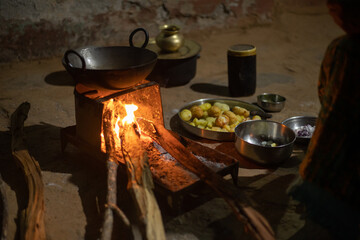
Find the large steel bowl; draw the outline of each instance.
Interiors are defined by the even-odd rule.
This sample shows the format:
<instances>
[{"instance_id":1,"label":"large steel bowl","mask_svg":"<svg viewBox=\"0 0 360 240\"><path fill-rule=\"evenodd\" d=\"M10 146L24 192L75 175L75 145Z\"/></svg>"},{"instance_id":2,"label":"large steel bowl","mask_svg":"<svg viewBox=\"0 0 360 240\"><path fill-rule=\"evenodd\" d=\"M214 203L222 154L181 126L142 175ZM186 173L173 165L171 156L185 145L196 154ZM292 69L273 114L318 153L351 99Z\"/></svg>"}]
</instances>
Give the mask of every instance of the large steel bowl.
<instances>
[{"instance_id":1,"label":"large steel bowl","mask_svg":"<svg viewBox=\"0 0 360 240\"><path fill-rule=\"evenodd\" d=\"M157 59L157 54L154 52L145 48L148 42L149 37L145 29L139 28L133 31L130 36L129 39L130 46L120 46L98 47L92 46L75 49L71 49L65 52L62 62L65 68L72 76L76 82L82 83L87 86L92 88L119 89L128 88L133 86L144 79L150 74L156 63ZM132 38L137 31L143 31L145 35L145 41L141 48L133 46Z\"/></svg>"},{"instance_id":2,"label":"large steel bowl","mask_svg":"<svg viewBox=\"0 0 360 240\"><path fill-rule=\"evenodd\" d=\"M235 132L224 132L201 129L197 127L193 126L186 122L181 119L180 114L183 109L190 109L194 105L200 105L207 102L212 104L212 105L216 102L225 103L231 108L237 106L242 107L250 111L253 115L258 115L263 118L271 117L262 110L262 109L255 105L243 101L230 99L212 98L208 98L206 99L201 99L193 101L187 104L180 109L178 113L180 120L181 125L188 131L193 134L200 137L212 140L223 141L234 141L235 137Z\"/></svg>"},{"instance_id":3,"label":"large steel bowl","mask_svg":"<svg viewBox=\"0 0 360 240\"><path fill-rule=\"evenodd\" d=\"M266 120L259 120L255 121L249 121L239 124L235 129L235 146L237 150L241 155L258 163L264 165L269 165L278 164L288 159L291 155L296 137L294 131L290 128L280 123ZM264 142L268 141L272 141L276 143L276 146L264 146Z\"/></svg>"}]
</instances>

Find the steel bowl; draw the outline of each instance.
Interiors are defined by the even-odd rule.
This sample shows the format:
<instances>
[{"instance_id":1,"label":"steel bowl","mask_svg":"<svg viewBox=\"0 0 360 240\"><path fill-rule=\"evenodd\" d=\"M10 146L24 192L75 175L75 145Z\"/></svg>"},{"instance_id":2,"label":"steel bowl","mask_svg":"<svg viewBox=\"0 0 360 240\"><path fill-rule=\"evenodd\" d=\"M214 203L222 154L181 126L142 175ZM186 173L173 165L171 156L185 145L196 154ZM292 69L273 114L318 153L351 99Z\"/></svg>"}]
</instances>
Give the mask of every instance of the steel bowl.
<instances>
[{"instance_id":1,"label":"steel bowl","mask_svg":"<svg viewBox=\"0 0 360 240\"><path fill-rule=\"evenodd\" d=\"M295 133L292 129L280 123L266 120L259 120L255 121L249 121L239 124L235 129L235 147L240 154L245 157L252 160L257 163L264 165L269 165L278 164L288 159L292 153L294 143L296 138ZM264 143L270 141L276 143L276 146L264 146Z\"/></svg>"},{"instance_id":2,"label":"steel bowl","mask_svg":"<svg viewBox=\"0 0 360 240\"><path fill-rule=\"evenodd\" d=\"M310 116L294 116L282 121L282 125L283 124L292 129L295 133L301 128L307 125L309 125L313 127L315 127L317 119L316 117ZM310 141L311 137L312 136L297 136L296 134L296 143L307 143Z\"/></svg>"},{"instance_id":3,"label":"steel bowl","mask_svg":"<svg viewBox=\"0 0 360 240\"><path fill-rule=\"evenodd\" d=\"M234 141L235 137L235 132L224 132L214 131L203 129L190 125L186 121L182 120L180 116L180 112L184 109L190 109L194 105L200 105L207 102L213 104L216 102L226 103L231 108L235 106L242 107L250 111L250 115L259 115L263 119L269 117L263 110L256 105L241 101L240 100L224 99L209 98L207 99L201 99L193 101L180 108L178 115L181 125L189 132L197 136L208 139L212 140L223 141Z\"/></svg>"},{"instance_id":4,"label":"steel bowl","mask_svg":"<svg viewBox=\"0 0 360 240\"><path fill-rule=\"evenodd\" d=\"M264 93L257 96L257 104L263 109L267 111L274 112L278 112L282 110L284 108L285 104L286 98L280 95L271 93Z\"/></svg>"}]
</instances>

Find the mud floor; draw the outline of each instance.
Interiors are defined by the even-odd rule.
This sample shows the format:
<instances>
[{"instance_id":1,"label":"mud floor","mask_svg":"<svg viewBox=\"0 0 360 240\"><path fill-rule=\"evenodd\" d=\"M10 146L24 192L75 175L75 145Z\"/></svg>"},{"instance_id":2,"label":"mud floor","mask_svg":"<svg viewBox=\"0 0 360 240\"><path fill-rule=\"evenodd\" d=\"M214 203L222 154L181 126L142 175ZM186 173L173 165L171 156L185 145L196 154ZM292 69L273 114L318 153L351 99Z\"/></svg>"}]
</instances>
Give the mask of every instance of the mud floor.
<instances>
[{"instance_id":1,"label":"mud floor","mask_svg":"<svg viewBox=\"0 0 360 240\"><path fill-rule=\"evenodd\" d=\"M71 145L62 153L60 147L60 129L75 124L74 103L74 82L64 70L60 58L29 62L0 64L0 170L7 199L9 212L8 239L17 239L19 235L19 215L26 203L26 186L20 169L16 166L11 155L11 135L8 129L9 116L22 102L27 101L32 105L25 124L25 130L29 151L39 163L45 187L45 222L47 239L99 239L106 191L106 169L102 163ZM274 113L271 120L280 121L292 116L303 115L316 116L319 109L316 86L321 60L327 45L334 38L342 34L341 30L334 24L324 8L316 12L312 11L285 12L271 26L253 27L246 29L225 29L194 33L185 37L198 42L202 48L197 64L197 73L195 78L186 85L172 88L161 88L162 105L164 113L165 126L185 136L190 136L176 122L175 117L178 109L188 102L202 98L228 98L226 53L228 46L238 43L249 43L257 46L257 87L254 96L235 98L252 103L256 101L256 95L263 92L269 92L281 94L287 98L285 109L278 113ZM297 168L304 155L305 146L295 146L293 154L289 160L279 166L268 168L256 168L240 163L238 184L245 194L253 199L255 208L267 218L276 233L277 239L323 239L327 237L326 231L314 223L305 220L301 206L287 196L286 190L297 175ZM167 239L202 239L252 239L250 235L244 232L242 224L238 222L226 203L205 187L190 194L184 200L184 211L177 215L172 215L165 203L166 199L159 198L159 203L162 210ZM131 215L131 202L124 192L125 185L122 178L121 187L120 206ZM204 146L220 149L221 142L203 141ZM117 230L118 234L127 236L120 225ZM232 184L230 177L225 178Z\"/></svg>"}]
</instances>

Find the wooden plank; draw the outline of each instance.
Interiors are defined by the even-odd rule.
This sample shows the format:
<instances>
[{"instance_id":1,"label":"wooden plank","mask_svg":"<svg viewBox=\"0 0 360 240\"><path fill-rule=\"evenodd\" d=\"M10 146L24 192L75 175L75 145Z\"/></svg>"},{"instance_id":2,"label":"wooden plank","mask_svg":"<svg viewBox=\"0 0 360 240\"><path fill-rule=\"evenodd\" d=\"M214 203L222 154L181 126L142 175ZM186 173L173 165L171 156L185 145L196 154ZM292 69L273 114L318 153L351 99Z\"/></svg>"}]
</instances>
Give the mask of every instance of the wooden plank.
<instances>
[{"instance_id":1,"label":"wooden plank","mask_svg":"<svg viewBox=\"0 0 360 240\"><path fill-rule=\"evenodd\" d=\"M33 240L39 240L46 239L44 219L44 212L45 208L44 203L44 186L42 181L41 170L38 163L28 152L25 140L25 135L23 130L24 126L24 122L27 118L28 113L31 105L27 102L23 102L11 116L12 150L12 155L17 163L23 171L28 189L28 204L21 217L20 232L20 239Z\"/></svg>"}]
</instances>

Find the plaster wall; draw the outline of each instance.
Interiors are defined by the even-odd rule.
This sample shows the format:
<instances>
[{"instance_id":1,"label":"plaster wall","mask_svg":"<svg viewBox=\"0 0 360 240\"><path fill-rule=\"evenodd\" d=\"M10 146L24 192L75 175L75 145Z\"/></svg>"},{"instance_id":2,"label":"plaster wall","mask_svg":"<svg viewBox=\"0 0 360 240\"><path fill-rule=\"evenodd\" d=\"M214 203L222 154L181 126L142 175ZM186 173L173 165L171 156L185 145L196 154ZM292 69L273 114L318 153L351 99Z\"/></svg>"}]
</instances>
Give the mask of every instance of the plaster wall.
<instances>
[{"instance_id":1,"label":"plaster wall","mask_svg":"<svg viewBox=\"0 0 360 240\"><path fill-rule=\"evenodd\" d=\"M106 0L102 1L86 0L0 0L0 58L0 62L5 62L31 60L61 56L67 49L90 45L128 45L127 40L131 31L138 27L143 27L149 31L151 38L159 33L159 26L167 23L176 24L181 27L183 33L198 31L206 31L211 28L247 27L257 25L271 24L278 13L286 9L314 8L323 4L326 0L187 0Z\"/></svg>"}]
</instances>

